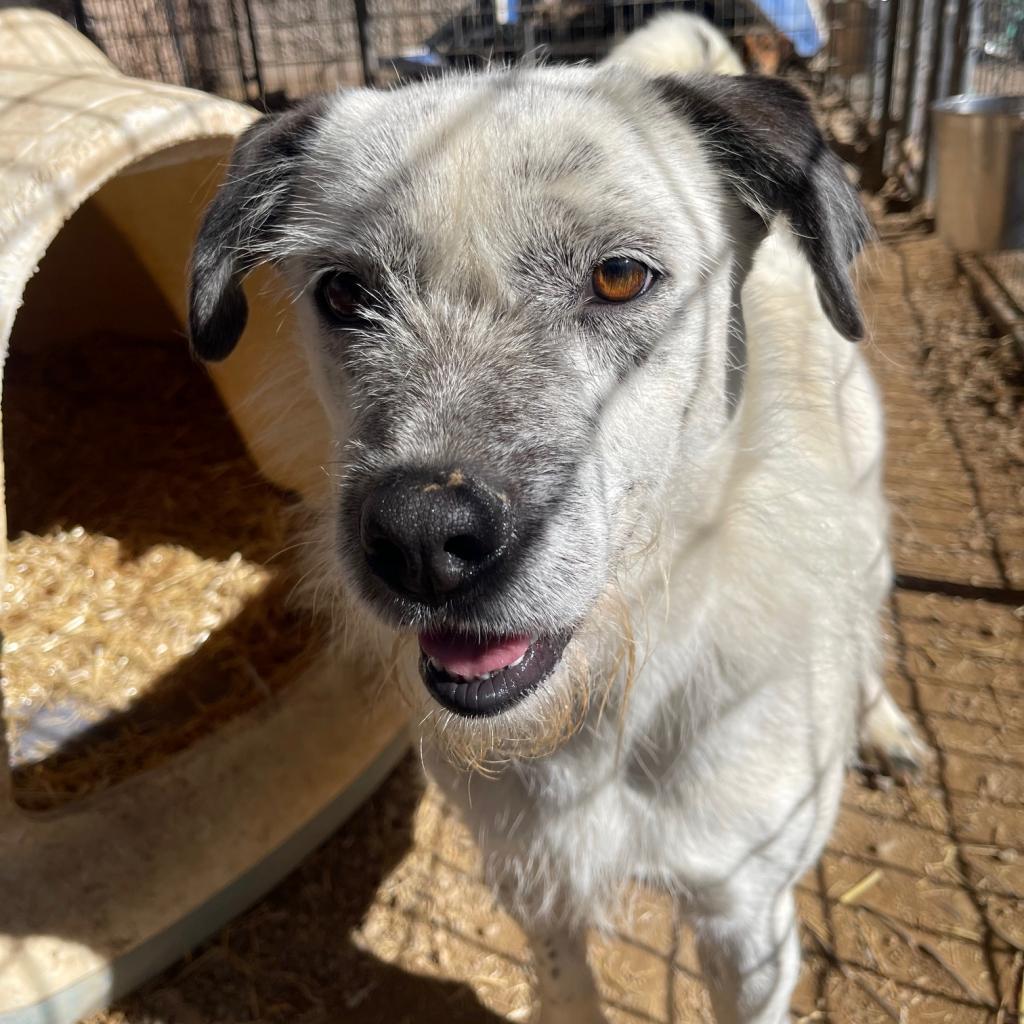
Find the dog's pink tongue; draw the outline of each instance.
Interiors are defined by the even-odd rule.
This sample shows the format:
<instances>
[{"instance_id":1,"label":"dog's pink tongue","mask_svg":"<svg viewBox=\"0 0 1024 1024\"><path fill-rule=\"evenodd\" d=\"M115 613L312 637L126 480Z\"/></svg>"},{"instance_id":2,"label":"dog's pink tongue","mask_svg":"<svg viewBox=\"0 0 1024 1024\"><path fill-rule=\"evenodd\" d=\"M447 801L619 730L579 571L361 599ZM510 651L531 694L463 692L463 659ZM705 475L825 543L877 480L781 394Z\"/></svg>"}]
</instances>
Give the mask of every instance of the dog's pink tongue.
<instances>
[{"instance_id":1,"label":"dog's pink tongue","mask_svg":"<svg viewBox=\"0 0 1024 1024\"><path fill-rule=\"evenodd\" d=\"M420 647L427 656L432 658L451 674L467 677L479 676L506 668L525 654L531 643L531 638L524 636L503 637L479 642L471 639L453 634L442 633L428 634L424 633L419 636Z\"/></svg>"}]
</instances>

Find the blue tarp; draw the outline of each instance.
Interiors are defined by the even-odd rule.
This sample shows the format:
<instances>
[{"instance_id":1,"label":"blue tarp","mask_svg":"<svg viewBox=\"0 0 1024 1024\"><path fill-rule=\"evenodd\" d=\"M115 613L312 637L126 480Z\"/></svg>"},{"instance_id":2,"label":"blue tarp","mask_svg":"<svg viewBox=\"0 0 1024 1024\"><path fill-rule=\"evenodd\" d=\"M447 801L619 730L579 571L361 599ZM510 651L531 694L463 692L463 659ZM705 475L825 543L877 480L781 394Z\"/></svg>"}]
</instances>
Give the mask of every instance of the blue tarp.
<instances>
[{"instance_id":1,"label":"blue tarp","mask_svg":"<svg viewBox=\"0 0 1024 1024\"><path fill-rule=\"evenodd\" d=\"M807 0L756 0L753 5L769 23L792 42L797 54L804 58L811 57L821 49L824 43Z\"/></svg>"}]
</instances>

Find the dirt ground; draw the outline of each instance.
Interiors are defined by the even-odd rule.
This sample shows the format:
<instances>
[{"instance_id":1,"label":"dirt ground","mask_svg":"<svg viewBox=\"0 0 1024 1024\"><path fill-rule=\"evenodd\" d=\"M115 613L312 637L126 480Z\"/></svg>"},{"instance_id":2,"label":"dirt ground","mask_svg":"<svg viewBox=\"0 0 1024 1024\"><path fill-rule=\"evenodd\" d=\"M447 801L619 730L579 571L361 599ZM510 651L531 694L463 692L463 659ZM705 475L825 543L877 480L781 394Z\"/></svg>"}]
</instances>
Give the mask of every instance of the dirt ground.
<instances>
[{"instance_id":1,"label":"dirt ground","mask_svg":"<svg viewBox=\"0 0 1024 1024\"><path fill-rule=\"evenodd\" d=\"M862 272L863 295L874 330L868 353L885 394L890 438L888 485L894 512L894 552L899 581L891 604L889 686L938 754L922 781L905 789L857 772L849 777L841 819L822 862L800 885L805 966L794 1006L794 1019L844 1024L1020 1023L1024 999L1024 603L1024 377L1008 344L992 337L942 245L904 222L883 221L881 242ZM524 940L480 885L473 845L431 791L424 794L416 766L410 758L352 820L261 903L109 1014L94 1017L89 1024L240 1024L246 1022L435 1024L529 1019L531 986ZM711 1021L689 940L660 894L636 890L619 930L591 946L610 1021L622 1024Z\"/></svg>"}]
</instances>

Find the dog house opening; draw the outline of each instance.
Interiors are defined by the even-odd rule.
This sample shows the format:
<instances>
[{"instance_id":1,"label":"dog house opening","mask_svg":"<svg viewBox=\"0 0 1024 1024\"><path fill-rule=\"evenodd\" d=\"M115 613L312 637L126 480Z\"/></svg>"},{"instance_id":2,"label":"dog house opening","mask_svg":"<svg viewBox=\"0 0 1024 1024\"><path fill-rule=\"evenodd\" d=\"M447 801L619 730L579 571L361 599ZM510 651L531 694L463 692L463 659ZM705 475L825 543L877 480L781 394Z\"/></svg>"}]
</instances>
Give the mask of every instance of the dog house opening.
<instances>
[{"instance_id":1,"label":"dog house opening","mask_svg":"<svg viewBox=\"0 0 1024 1024\"><path fill-rule=\"evenodd\" d=\"M3 379L3 430L9 553L4 603L3 717L16 802L28 810L55 808L161 763L282 691L312 653L315 629L308 619L286 608L292 580L284 550L291 498L262 479L205 371L190 358L175 301L199 213L218 178L223 154L207 154L198 159L159 161L116 177L75 212L52 243L28 286L14 327Z\"/></svg>"}]
</instances>

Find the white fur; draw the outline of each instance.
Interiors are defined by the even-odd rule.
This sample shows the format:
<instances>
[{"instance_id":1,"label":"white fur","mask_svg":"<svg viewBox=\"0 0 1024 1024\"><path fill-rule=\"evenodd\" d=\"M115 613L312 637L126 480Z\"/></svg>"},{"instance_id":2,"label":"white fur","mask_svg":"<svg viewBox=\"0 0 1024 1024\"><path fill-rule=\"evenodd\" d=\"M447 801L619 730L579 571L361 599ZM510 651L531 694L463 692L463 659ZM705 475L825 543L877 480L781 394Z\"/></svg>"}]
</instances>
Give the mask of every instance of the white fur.
<instances>
[{"instance_id":1,"label":"white fur","mask_svg":"<svg viewBox=\"0 0 1024 1024\"><path fill-rule=\"evenodd\" d=\"M618 43L605 58L605 63L633 65L657 74L684 74L702 71L726 75L742 75L746 69L724 35L702 16L685 12L671 11L662 13Z\"/></svg>"},{"instance_id":2,"label":"white fur","mask_svg":"<svg viewBox=\"0 0 1024 1024\"><path fill-rule=\"evenodd\" d=\"M741 409L711 459L677 484L688 521L660 536L655 553L618 581L634 619L645 627L636 638L636 657L643 667L626 707L614 706L555 753L489 777L461 772L427 752L428 770L462 809L484 851L489 875L531 933L538 960L544 1024L600 1020L592 987L580 980L581 926L608 921L616 911L621 880L634 876L671 889L697 930L701 957L720 1023L777 1024L785 1019L799 961L791 886L815 860L831 829L862 699L882 697L886 728L897 723L911 758L917 750L905 722L877 681L876 614L888 585L887 518L880 488L883 434L878 395L859 351L835 332L822 313L807 266L783 225L763 245L744 289L750 368ZM550 978L550 945L574 980L563 990ZM601 660L601 639L594 637L594 659Z\"/></svg>"},{"instance_id":3,"label":"white fur","mask_svg":"<svg viewBox=\"0 0 1024 1024\"><path fill-rule=\"evenodd\" d=\"M412 637L393 647L393 633L355 602L353 631L363 643L378 634L419 713L424 766L464 817L480 845L488 877L531 938L538 971L541 1024L596 1024L602 1018L585 957L585 927L610 923L619 910L622 881L637 877L669 890L696 931L701 960L720 1024L782 1024L800 965L792 886L818 857L833 824L862 709L878 708L864 719L868 740L886 744L898 734L912 758L915 741L878 681L878 614L888 586L887 514L881 491L883 428L878 395L858 348L840 336L823 313L811 270L783 220L759 248L742 293L748 355L742 397L730 421L722 413L728 286L709 271L704 302L690 310L691 328L703 322L713 364L688 400L687 447L638 442L679 403L680 380L642 377L607 412L609 461L622 475L631 462L638 478L661 477L655 507L636 510L639 535L614 566L613 601L601 600L576 632L565 669L546 685L553 694L565 689L577 663L594 682L591 710L573 736L534 758L512 758L483 772L460 768L446 755L444 732L492 728L441 714L416 676ZM498 728L515 733L551 710L543 694L502 715ZM695 195L711 194L696 153L684 162ZM707 246L724 244L708 217ZM342 414L342 408L325 387L324 404Z\"/></svg>"},{"instance_id":4,"label":"white fur","mask_svg":"<svg viewBox=\"0 0 1024 1024\"><path fill-rule=\"evenodd\" d=\"M838 333L819 302L823 267L816 277L781 215L745 271L755 244L715 160L714 140L671 113L645 78L622 71L573 68L497 75L335 97L310 140L288 223L271 242L293 280L302 331L337 452L337 497L321 514L322 587L343 606L352 641L386 658L385 686L398 679L415 710L425 766L477 836L488 877L530 936L538 967L541 1024L594 1024L601 1014L585 955L585 927L614 919L624 880L637 877L670 890L693 928L720 1024L782 1024L799 967L792 886L819 855L831 828L861 719L868 744L910 761L919 748L879 679L878 616L890 579L881 478L883 430L879 399L859 350ZM446 712L417 678L414 636L453 611L414 607L406 618L374 584L347 505L365 481L407 466L482 464L542 490L553 451L577 437L572 473L556 477L543 532L492 591L474 592L461 632L541 634L572 625L564 661L519 702L488 719ZM570 242L587 251L591 231L614 234L600 245L653 246L668 273L643 301L593 318L542 313L576 289L562 268L522 283L514 255L542 253L556 199L572 199ZM377 314L387 329L341 339L319 320L309 282L323 260L352 249L388 268L412 234L418 272L392 281ZM852 214L834 182L814 197L840 223ZM681 84L692 102L709 85L757 89L708 77ZM613 362L646 334L658 344L630 364ZM218 267L216 245L199 262Z\"/></svg>"}]
</instances>

